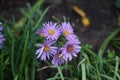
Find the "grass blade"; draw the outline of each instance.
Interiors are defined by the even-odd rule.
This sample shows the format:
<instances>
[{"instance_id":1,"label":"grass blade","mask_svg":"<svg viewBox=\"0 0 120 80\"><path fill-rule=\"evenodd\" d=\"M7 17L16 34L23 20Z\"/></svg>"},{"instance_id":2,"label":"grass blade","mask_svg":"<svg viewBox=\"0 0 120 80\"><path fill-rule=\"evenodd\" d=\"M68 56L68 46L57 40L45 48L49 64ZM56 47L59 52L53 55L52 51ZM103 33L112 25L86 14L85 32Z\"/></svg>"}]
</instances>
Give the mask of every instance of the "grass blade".
<instances>
[{"instance_id":1,"label":"grass blade","mask_svg":"<svg viewBox=\"0 0 120 80\"><path fill-rule=\"evenodd\" d=\"M95 65L97 72L97 76L98 80L101 80L100 71L99 72L98 64L96 64L96 67Z\"/></svg>"},{"instance_id":2,"label":"grass blade","mask_svg":"<svg viewBox=\"0 0 120 80\"><path fill-rule=\"evenodd\" d=\"M116 80L116 74L118 73L119 63L119 58L118 57L114 58L116 59L115 71L114 80Z\"/></svg>"},{"instance_id":3,"label":"grass blade","mask_svg":"<svg viewBox=\"0 0 120 80\"><path fill-rule=\"evenodd\" d=\"M101 74L101 76L105 78L105 80L107 79L108 80L113 80L115 79L107 75Z\"/></svg>"},{"instance_id":4,"label":"grass blade","mask_svg":"<svg viewBox=\"0 0 120 80\"><path fill-rule=\"evenodd\" d=\"M45 10L36 24L34 28L33 26L33 32L36 28L37 30L37 28L39 25L39 24L42 20L45 15L49 9L49 7L45 9Z\"/></svg>"},{"instance_id":5,"label":"grass blade","mask_svg":"<svg viewBox=\"0 0 120 80\"><path fill-rule=\"evenodd\" d=\"M82 74L82 80L86 80L86 74L85 63L83 63L81 64Z\"/></svg>"},{"instance_id":6,"label":"grass blade","mask_svg":"<svg viewBox=\"0 0 120 80\"><path fill-rule=\"evenodd\" d=\"M58 71L61 77L61 80L64 80L63 74L62 73L60 67L58 67Z\"/></svg>"},{"instance_id":7,"label":"grass blade","mask_svg":"<svg viewBox=\"0 0 120 80\"><path fill-rule=\"evenodd\" d=\"M100 65L100 69L102 72L103 64L103 55L108 44L112 39L112 38L120 32L120 29L116 29L118 30L113 31L110 36L107 37L107 38L102 44L99 50L98 54Z\"/></svg>"},{"instance_id":8,"label":"grass blade","mask_svg":"<svg viewBox=\"0 0 120 80\"><path fill-rule=\"evenodd\" d=\"M15 44L14 43L15 41L13 39L12 43L12 47L11 50L12 48L11 53L11 68L13 76L14 78L16 74L15 70L14 59L14 48Z\"/></svg>"},{"instance_id":9,"label":"grass blade","mask_svg":"<svg viewBox=\"0 0 120 80\"><path fill-rule=\"evenodd\" d=\"M19 80L22 80L21 77L23 71L24 65L25 67L25 63L27 52L27 46L29 38L29 32L27 32L26 38L23 50L21 62L19 68Z\"/></svg>"}]
</instances>

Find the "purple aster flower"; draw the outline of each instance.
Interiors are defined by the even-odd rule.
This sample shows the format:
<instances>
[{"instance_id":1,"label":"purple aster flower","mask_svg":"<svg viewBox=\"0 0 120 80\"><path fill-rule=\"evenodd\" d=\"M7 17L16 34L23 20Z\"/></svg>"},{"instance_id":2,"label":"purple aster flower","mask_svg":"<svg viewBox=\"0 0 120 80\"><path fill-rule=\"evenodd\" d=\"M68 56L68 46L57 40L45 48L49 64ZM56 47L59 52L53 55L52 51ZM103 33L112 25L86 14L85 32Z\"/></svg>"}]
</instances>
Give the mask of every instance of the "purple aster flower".
<instances>
[{"instance_id":1,"label":"purple aster flower","mask_svg":"<svg viewBox=\"0 0 120 80\"><path fill-rule=\"evenodd\" d=\"M0 23L0 48L1 50L3 43L5 40L4 36L1 32L3 29L3 27L1 25L3 23Z\"/></svg>"},{"instance_id":2,"label":"purple aster flower","mask_svg":"<svg viewBox=\"0 0 120 80\"><path fill-rule=\"evenodd\" d=\"M68 42L65 44L64 49L62 53L63 54L64 54L63 58L67 61L68 59L69 61L72 60L72 56L78 57L77 56L77 55L80 51L81 47L77 44L73 42L75 42L75 40Z\"/></svg>"},{"instance_id":3,"label":"purple aster flower","mask_svg":"<svg viewBox=\"0 0 120 80\"><path fill-rule=\"evenodd\" d=\"M74 35L72 27L70 24L71 23L63 22L61 25L61 32L67 39L73 37Z\"/></svg>"},{"instance_id":4,"label":"purple aster flower","mask_svg":"<svg viewBox=\"0 0 120 80\"><path fill-rule=\"evenodd\" d=\"M75 44L80 44L81 43L76 35L72 35L74 36L67 38L67 41Z\"/></svg>"},{"instance_id":5,"label":"purple aster flower","mask_svg":"<svg viewBox=\"0 0 120 80\"><path fill-rule=\"evenodd\" d=\"M43 28L44 34L44 35L47 39L56 40L57 40L60 34L60 31L58 27L57 28L57 23L49 22L44 24L43 23L44 30Z\"/></svg>"},{"instance_id":6,"label":"purple aster flower","mask_svg":"<svg viewBox=\"0 0 120 80\"><path fill-rule=\"evenodd\" d=\"M0 26L0 31L4 30L2 29L4 28Z\"/></svg>"},{"instance_id":7,"label":"purple aster flower","mask_svg":"<svg viewBox=\"0 0 120 80\"><path fill-rule=\"evenodd\" d=\"M38 29L36 33L38 35L42 37L44 37L43 29Z\"/></svg>"},{"instance_id":8,"label":"purple aster flower","mask_svg":"<svg viewBox=\"0 0 120 80\"><path fill-rule=\"evenodd\" d=\"M59 48L57 52L56 51L56 55L55 53L54 56L52 60L52 64L55 66L58 66L64 63L65 61L63 57L62 50L63 52L63 48Z\"/></svg>"},{"instance_id":9,"label":"purple aster flower","mask_svg":"<svg viewBox=\"0 0 120 80\"><path fill-rule=\"evenodd\" d=\"M56 53L57 49L57 47L54 47L51 45L55 43L49 40L48 40L43 43L45 44L41 44L39 43L35 45L40 48L37 50L36 49L37 58L42 58L40 59L45 61L47 57L49 60L50 58L50 56L55 53Z\"/></svg>"}]
</instances>

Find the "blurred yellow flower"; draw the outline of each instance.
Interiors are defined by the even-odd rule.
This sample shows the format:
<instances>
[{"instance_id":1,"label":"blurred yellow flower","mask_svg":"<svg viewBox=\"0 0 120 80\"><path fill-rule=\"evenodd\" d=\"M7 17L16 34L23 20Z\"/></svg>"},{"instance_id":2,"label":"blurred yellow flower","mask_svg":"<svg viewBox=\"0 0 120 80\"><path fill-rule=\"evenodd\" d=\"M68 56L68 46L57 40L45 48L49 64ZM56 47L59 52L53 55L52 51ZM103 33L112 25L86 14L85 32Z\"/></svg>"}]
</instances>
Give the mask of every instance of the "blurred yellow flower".
<instances>
[{"instance_id":1,"label":"blurred yellow flower","mask_svg":"<svg viewBox=\"0 0 120 80\"><path fill-rule=\"evenodd\" d=\"M84 11L76 6L73 6L73 10L79 15L82 17L85 17L86 15Z\"/></svg>"},{"instance_id":2,"label":"blurred yellow flower","mask_svg":"<svg viewBox=\"0 0 120 80\"><path fill-rule=\"evenodd\" d=\"M89 18L85 17L83 17L81 21L84 27L88 27L90 25L90 21Z\"/></svg>"},{"instance_id":3,"label":"blurred yellow flower","mask_svg":"<svg viewBox=\"0 0 120 80\"><path fill-rule=\"evenodd\" d=\"M81 17L82 17L82 20L81 21L84 27L88 27L90 25L90 21L88 17L87 17L85 12L81 9L76 6L73 6L73 10Z\"/></svg>"}]
</instances>

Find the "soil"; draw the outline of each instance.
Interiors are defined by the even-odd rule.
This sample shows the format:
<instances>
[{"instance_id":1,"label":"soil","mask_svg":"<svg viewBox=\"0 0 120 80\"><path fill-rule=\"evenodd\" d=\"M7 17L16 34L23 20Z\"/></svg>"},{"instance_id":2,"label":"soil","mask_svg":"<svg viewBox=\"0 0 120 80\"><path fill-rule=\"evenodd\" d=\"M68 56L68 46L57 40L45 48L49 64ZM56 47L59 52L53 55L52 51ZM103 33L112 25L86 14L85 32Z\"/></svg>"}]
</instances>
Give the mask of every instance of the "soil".
<instances>
[{"instance_id":1,"label":"soil","mask_svg":"<svg viewBox=\"0 0 120 80\"><path fill-rule=\"evenodd\" d=\"M74 24L73 26L75 34L78 36L82 44L89 44L93 46L94 51L96 51L97 52L99 48L102 43L106 38L109 34L117 28L118 28L117 23L116 15L114 5L113 7L113 3L116 1L114 0L46 0L43 5L43 8L47 8L45 7L51 6L51 7L48 12L44 20L47 21L53 21L55 20L51 17L54 16L58 18L62 21L63 21L63 16L69 17L70 22ZM0 7L0 16L10 21L12 21L12 16L10 15L14 15L16 20L19 20L22 16L22 15L19 10L20 8L24 8L26 7L26 3L28 2L32 4L34 4L35 0L1 0ZM87 16L90 20L90 26L86 27L83 26L81 22L81 17L77 14L74 12L73 7L74 5L78 6L81 9L87 14ZM48 77L49 75L46 74L44 77Z\"/></svg>"}]
</instances>

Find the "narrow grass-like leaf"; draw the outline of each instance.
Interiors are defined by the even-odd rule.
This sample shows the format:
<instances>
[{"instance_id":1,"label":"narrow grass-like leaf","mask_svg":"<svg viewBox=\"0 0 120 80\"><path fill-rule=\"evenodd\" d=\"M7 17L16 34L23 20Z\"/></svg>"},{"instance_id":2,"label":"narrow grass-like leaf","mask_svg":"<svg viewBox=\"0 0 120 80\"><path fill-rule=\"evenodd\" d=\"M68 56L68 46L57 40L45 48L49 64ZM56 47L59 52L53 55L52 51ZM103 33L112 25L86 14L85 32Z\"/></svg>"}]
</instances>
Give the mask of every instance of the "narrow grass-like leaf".
<instances>
[{"instance_id":1,"label":"narrow grass-like leaf","mask_svg":"<svg viewBox=\"0 0 120 80\"><path fill-rule=\"evenodd\" d=\"M87 52L94 57L98 56L95 54L97 53L95 53L89 48L87 47L89 46L83 45L82 44L82 48Z\"/></svg>"},{"instance_id":2,"label":"narrow grass-like leaf","mask_svg":"<svg viewBox=\"0 0 120 80\"><path fill-rule=\"evenodd\" d=\"M15 64L14 59L14 52L15 46L14 48L15 44L14 45L15 41L13 39L12 43L11 54L11 68L13 76L14 78L16 74L15 69L15 67L14 62Z\"/></svg>"},{"instance_id":3,"label":"narrow grass-like leaf","mask_svg":"<svg viewBox=\"0 0 120 80\"><path fill-rule=\"evenodd\" d=\"M4 61L3 62L3 63L0 67L1 73L0 71L0 76L2 79L0 80L4 79L2 80L5 80L4 76L5 76L4 70L6 69L8 64L9 64L9 57Z\"/></svg>"},{"instance_id":4,"label":"narrow grass-like leaf","mask_svg":"<svg viewBox=\"0 0 120 80\"><path fill-rule=\"evenodd\" d=\"M31 74L31 80L34 80L35 78L35 60L33 60L31 68L31 72L30 70Z\"/></svg>"},{"instance_id":5,"label":"narrow grass-like leaf","mask_svg":"<svg viewBox=\"0 0 120 80\"><path fill-rule=\"evenodd\" d=\"M102 44L99 50L98 54L98 58L100 62L100 68L101 72L103 68L103 55L108 44L112 39L114 36L115 38L115 34L116 36L120 31L120 29L116 29L118 30L113 31Z\"/></svg>"},{"instance_id":6,"label":"narrow grass-like leaf","mask_svg":"<svg viewBox=\"0 0 120 80\"><path fill-rule=\"evenodd\" d=\"M59 73L58 71L54 77L56 79L58 77Z\"/></svg>"},{"instance_id":7,"label":"narrow grass-like leaf","mask_svg":"<svg viewBox=\"0 0 120 80\"><path fill-rule=\"evenodd\" d=\"M34 31L36 28L37 30L37 28L45 15L49 9L49 8L50 7L46 8L38 21L35 26L35 28L34 26L32 30Z\"/></svg>"},{"instance_id":8,"label":"narrow grass-like leaf","mask_svg":"<svg viewBox=\"0 0 120 80\"><path fill-rule=\"evenodd\" d=\"M1 63L0 68L0 79L3 80L4 80L3 73L4 73L3 68L4 63L3 60L4 54L3 56L3 52L2 50L0 57L0 65Z\"/></svg>"},{"instance_id":9,"label":"narrow grass-like leaf","mask_svg":"<svg viewBox=\"0 0 120 80\"><path fill-rule=\"evenodd\" d=\"M116 56L115 60L116 59L115 69L115 73L116 73L114 76L114 80L116 80L116 74L118 73L119 65L119 58Z\"/></svg>"},{"instance_id":10,"label":"narrow grass-like leaf","mask_svg":"<svg viewBox=\"0 0 120 80\"><path fill-rule=\"evenodd\" d=\"M61 23L60 19L56 18L58 17L53 16L52 17L56 22Z\"/></svg>"},{"instance_id":11,"label":"narrow grass-like leaf","mask_svg":"<svg viewBox=\"0 0 120 80\"><path fill-rule=\"evenodd\" d=\"M86 80L86 74L85 63L83 63L81 64L82 76L82 80Z\"/></svg>"},{"instance_id":12,"label":"narrow grass-like leaf","mask_svg":"<svg viewBox=\"0 0 120 80\"><path fill-rule=\"evenodd\" d=\"M95 67L96 67L97 75L98 80L102 80L101 77L100 72L98 66L98 64L96 64Z\"/></svg>"},{"instance_id":13,"label":"narrow grass-like leaf","mask_svg":"<svg viewBox=\"0 0 120 80\"><path fill-rule=\"evenodd\" d=\"M54 78L50 78L46 80L61 80L61 77L58 77ZM68 78L64 78L64 80L68 80ZM71 80L73 80L72 78ZM74 80L75 80L75 79L74 78Z\"/></svg>"},{"instance_id":14,"label":"narrow grass-like leaf","mask_svg":"<svg viewBox=\"0 0 120 80\"><path fill-rule=\"evenodd\" d=\"M7 33L9 36L9 40L14 38L12 37L14 36L13 33L12 33L10 28L8 26L7 28Z\"/></svg>"},{"instance_id":15,"label":"narrow grass-like leaf","mask_svg":"<svg viewBox=\"0 0 120 80\"><path fill-rule=\"evenodd\" d=\"M113 43L113 44L116 48L120 50L120 44ZM120 42L119 41L119 43L120 43Z\"/></svg>"},{"instance_id":16,"label":"narrow grass-like leaf","mask_svg":"<svg viewBox=\"0 0 120 80\"><path fill-rule=\"evenodd\" d=\"M114 72L117 78L120 80L120 74L115 72Z\"/></svg>"},{"instance_id":17,"label":"narrow grass-like leaf","mask_svg":"<svg viewBox=\"0 0 120 80\"><path fill-rule=\"evenodd\" d=\"M108 80L113 80L115 79L107 75L103 74L101 74L102 77Z\"/></svg>"},{"instance_id":18,"label":"narrow grass-like leaf","mask_svg":"<svg viewBox=\"0 0 120 80\"><path fill-rule=\"evenodd\" d=\"M111 39L112 41L112 38L120 32L120 29L118 29L116 30L110 34L111 35L107 37L107 38L102 44L99 50L98 54L104 55L102 54L104 53L107 46L110 41Z\"/></svg>"},{"instance_id":19,"label":"narrow grass-like leaf","mask_svg":"<svg viewBox=\"0 0 120 80\"><path fill-rule=\"evenodd\" d=\"M61 77L61 80L64 80L64 77L60 68L61 67L58 67L58 71Z\"/></svg>"},{"instance_id":20,"label":"narrow grass-like leaf","mask_svg":"<svg viewBox=\"0 0 120 80\"><path fill-rule=\"evenodd\" d=\"M25 80L31 80L29 78L29 74L28 65L26 63L25 68Z\"/></svg>"},{"instance_id":21,"label":"narrow grass-like leaf","mask_svg":"<svg viewBox=\"0 0 120 80\"><path fill-rule=\"evenodd\" d=\"M23 70L25 66L25 62L27 53L27 46L29 38L29 32L27 32L25 43L23 49L22 57L21 62L19 68L19 80L22 80L22 76Z\"/></svg>"},{"instance_id":22,"label":"narrow grass-like leaf","mask_svg":"<svg viewBox=\"0 0 120 80\"><path fill-rule=\"evenodd\" d=\"M28 13L24 13L26 12L23 10L22 11L25 15L26 17L21 18L14 26L15 26L15 28L21 27L22 25L22 28L28 18L32 16L31 15L35 12L36 8L38 8L38 7L42 5L40 4L42 4L44 0L38 0L34 6L33 4L33 6Z\"/></svg>"},{"instance_id":23,"label":"narrow grass-like leaf","mask_svg":"<svg viewBox=\"0 0 120 80\"><path fill-rule=\"evenodd\" d=\"M31 4L29 3L27 3L28 10L30 11L32 8ZM36 2L40 5L39 6L43 3L43 0L40 1L42 2ZM35 3L34 7L35 5L36 5ZM36 8L37 7L35 7L35 8ZM34 12L34 11L33 10L33 12Z\"/></svg>"},{"instance_id":24,"label":"narrow grass-like leaf","mask_svg":"<svg viewBox=\"0 0 120 80\"><path fill-rule=\"evenodd\" d=\"M18 80L18 75L16 75L14 79L14 80Z\"/></svg>"}]
</instances>

